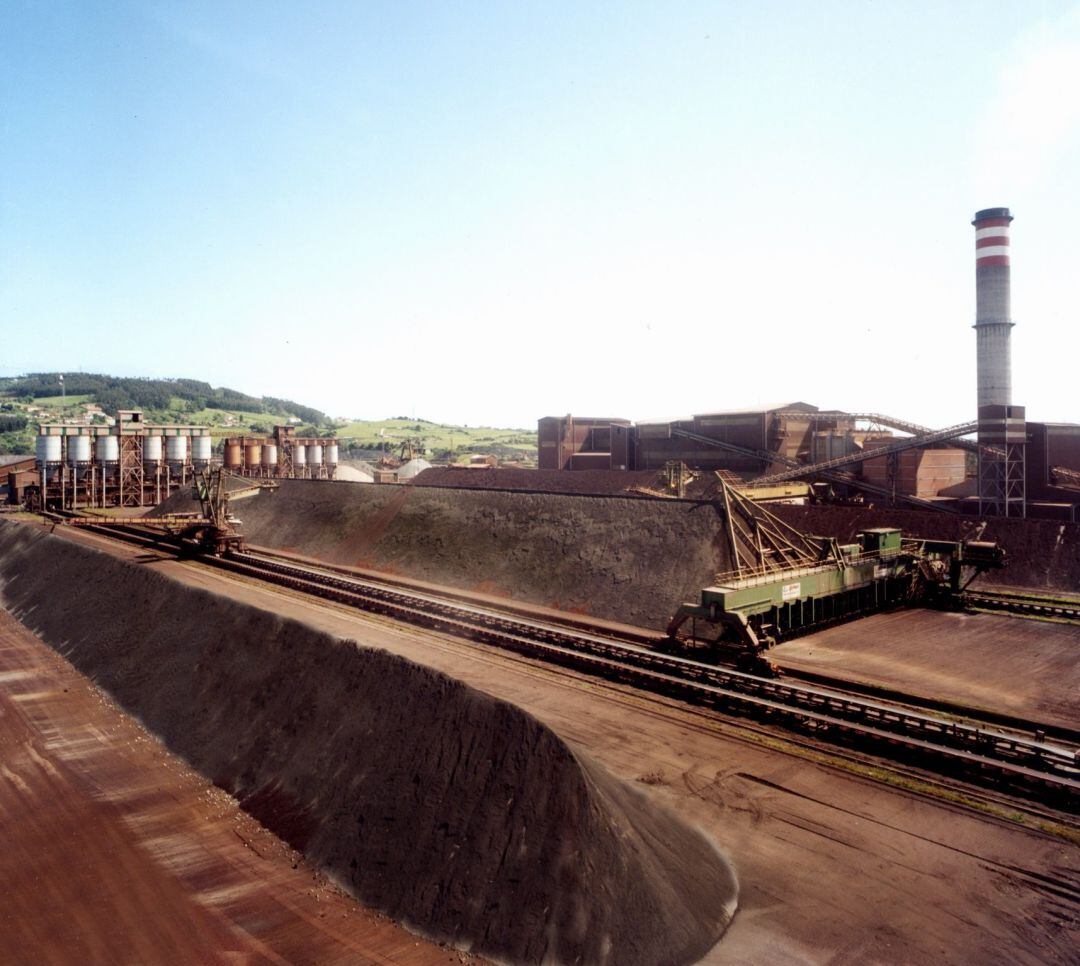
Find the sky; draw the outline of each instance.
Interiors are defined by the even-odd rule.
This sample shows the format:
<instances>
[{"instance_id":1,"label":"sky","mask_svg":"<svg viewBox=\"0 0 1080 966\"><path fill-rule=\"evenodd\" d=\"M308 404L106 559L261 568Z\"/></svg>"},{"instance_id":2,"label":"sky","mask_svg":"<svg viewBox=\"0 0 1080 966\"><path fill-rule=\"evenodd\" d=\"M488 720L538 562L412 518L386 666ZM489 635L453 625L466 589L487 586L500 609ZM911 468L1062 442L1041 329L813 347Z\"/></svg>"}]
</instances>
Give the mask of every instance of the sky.
<instances>
[{"instance_id":1,"label":"sky","mask_svg":"<svg viewBox=\"0 0 1080 966\"><path fill-rule=\"evenodd\" d=\"M471 425L528 426L549 413L652 419L794 400L948 426L975 418L973 212L998 205L1012 208L1013 399L1034 419L1078 421L1080 158L1080 2L560 3L19 2L0 5L0 375L53 370L201 379L257 395L288 397L341 417L412 416Z\"/></svg>"}]
</instances>

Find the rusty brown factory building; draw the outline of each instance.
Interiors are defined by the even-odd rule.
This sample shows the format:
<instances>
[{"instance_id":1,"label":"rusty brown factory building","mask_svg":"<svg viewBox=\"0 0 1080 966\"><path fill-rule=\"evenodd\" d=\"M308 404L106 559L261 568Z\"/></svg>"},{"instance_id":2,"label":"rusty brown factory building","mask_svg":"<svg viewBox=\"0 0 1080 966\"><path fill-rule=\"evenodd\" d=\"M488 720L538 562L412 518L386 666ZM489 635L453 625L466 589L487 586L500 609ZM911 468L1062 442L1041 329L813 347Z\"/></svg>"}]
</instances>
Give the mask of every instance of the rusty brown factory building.
<instances>
[{"instance_id":1,"label":"rusty brown factory building","mask_svg":"<svg viewBox=\"0 0 1080 966\"><path fill-rule=\"evenodd\" d=\"M639 471L660 470L673 461L701 471L727 470L748 479L787 469L791 461L808 465L884 447L901 439L882 429L856 429L860 415L822 409L802 401L755 409L695 414L687 419L630 422L624 418L565 416L546 416L538 421L539 467L543 470L598 470ZM1080 501L1080 424L1027 422L1026 488L1034 515L1044 517L1077 520ZM895 453L892 471L897 493L966 509L976 495L967 448L947 441ZM889 478L889 456L881 455L854 463L855 470L866 483L884 486Z\"/></svg>"}]
</instances>

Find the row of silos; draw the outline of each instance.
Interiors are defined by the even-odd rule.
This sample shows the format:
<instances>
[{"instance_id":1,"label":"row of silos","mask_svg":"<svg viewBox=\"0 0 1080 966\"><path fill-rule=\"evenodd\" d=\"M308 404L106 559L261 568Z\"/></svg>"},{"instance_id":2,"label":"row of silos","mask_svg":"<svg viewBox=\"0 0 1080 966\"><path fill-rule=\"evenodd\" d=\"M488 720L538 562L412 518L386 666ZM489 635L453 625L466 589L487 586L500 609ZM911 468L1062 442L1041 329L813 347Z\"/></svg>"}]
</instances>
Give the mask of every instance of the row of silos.
<instances>
[{"instance_id":1,"label":"row of silos","mask_svg":"<svg viewBox=\"0 0 1080 966\"><path fill-rule=\"evenodd\" d=\"M245 470L254 471L261 468L269 470L277 467L279 454L277 444L254 442L247 440L240 442L231 440L226 443L223 453L223 462L225 467L231 471L238 472Z\"/></svg>"},{"instance_id":2,"label":"row of silos","mask_svg":"<svg viewBox=\"0 0 1080 966\"><path fill-rule=\"evenodd\" d=\"M317 444L299 445L294 446L293 458L294 466L306 466L310 467L322 465L335 466L339 460L339 449L337 443Z\"/></svg>"},{"instance_id":3,"label":"row of silos","mask_svg":"<svg viewBox=\"0 0 1080 966\"><path fill-rule=\"evenodd\" d=\"M61 464L77 467L93 462L118 461L118 439L114 436L93 437L85 435L76 435L64 436L40 434L36 437L35 448L35 457L40 469L46 472L49 479L55 479Z\"/></svg>"},{"instance_id":4,"label":"row of silos","mask_svg":"<svg viewBox=\"0 0 1080 966\"><path fill-rule=\"evenodd\" d=\"M227 441L223 453L223 464L228 471L252 475L277 475L280 459L278 443L267 441L256 441L245 439ZM339 462L339 449L337 443L295 443L292 447L292 464L294 473L317 472L318 467L326 467L330 472Z\"/></svg>"},{"instance_id":5,"label":"row of silos","mask_svg":"<svg viewBox=\"0 0 1080 966\"><path fill-rule=\"evenodd\" d=\"M143 438L143 460L145 464L153 465L162 462L163 455L166 463L186 463L190 461L196 465L208 464L211 458L212 441L210 436L204 435L190 437L181 435L165 437L150 435Z\"/></svg>"},{"instance_id":6,"label":"row of silos","mask_svg":"<svg viewBox=\"0 0 1080 966\"><path fill-rule=\"evenodd\" d=\"M120 459L120 438L116 435L57 435L41 434L36 437L35 452L37 463L51 473L61 464L77 465L95 462L102 465L106 472L114 470ZM162 463L206 465L210 462L212 439L208 436L167 436L150 435L142 437L142 459L145 466L151 468Z\"/></svg>"}]
</instances>

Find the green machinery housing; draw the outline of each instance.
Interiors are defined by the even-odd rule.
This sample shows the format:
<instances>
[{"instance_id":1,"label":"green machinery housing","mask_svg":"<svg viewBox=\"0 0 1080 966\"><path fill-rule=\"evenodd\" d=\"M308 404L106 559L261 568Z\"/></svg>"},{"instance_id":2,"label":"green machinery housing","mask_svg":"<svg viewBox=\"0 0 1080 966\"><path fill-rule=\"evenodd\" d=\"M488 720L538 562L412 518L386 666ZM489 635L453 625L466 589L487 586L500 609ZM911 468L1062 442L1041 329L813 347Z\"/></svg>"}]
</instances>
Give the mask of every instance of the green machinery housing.
<instances>
[{"instance_id":1,"label":"green machinery housing","mask_svg":"<svg viewBox=\"0 0 1080 966\"><path fill-rule=\"evenodd\" d=\"M803 535L761 507L739 496L734 490L725 490L725 514L736 570L718 576L716 583L702 590L700 602L682 604L667 626L670 641L684 645L693 642L734 649L743 663L760 664L760 653L783 638L837 621L904 604L945 602L956 599L976 575L1004 565L1004 553L997 543L982 541L957 542L904 537L900 528L872 528L859 532L856 543L840 544L836 539Z\"/></svg>"}]
</instances>

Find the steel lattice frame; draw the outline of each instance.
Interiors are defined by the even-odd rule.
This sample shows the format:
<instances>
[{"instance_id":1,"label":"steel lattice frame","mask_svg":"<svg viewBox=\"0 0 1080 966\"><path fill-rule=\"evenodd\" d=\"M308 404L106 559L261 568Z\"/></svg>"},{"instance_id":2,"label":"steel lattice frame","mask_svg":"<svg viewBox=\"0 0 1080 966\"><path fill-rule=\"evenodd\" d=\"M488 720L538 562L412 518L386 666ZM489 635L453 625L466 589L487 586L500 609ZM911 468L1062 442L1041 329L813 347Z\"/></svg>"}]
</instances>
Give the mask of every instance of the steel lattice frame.
<instances>
[{"instance_id":1,"label":"steel lattice frame","mask_svg":"<svg viewBox=\"0 0 1080 966\"><path fill-rule=\"evenodd\" d=\"M143 465L143 436L134 434L121 432L119 439L119 505L123 507L139 507L143 505L144 470Z\"/></svg>"},{"instance_id":2,"label":"steel lattice frame","mask_svg":"<svg viewBox=\"0 0 1080 966\"><path fill-rule=\"evenodd\" d=\"M1007 443L1003 449L980 446L979 459L979 510L981 516L1026 517L1025 458L1025 445L1020 443Z\"/></svg>"}]
</instances>

